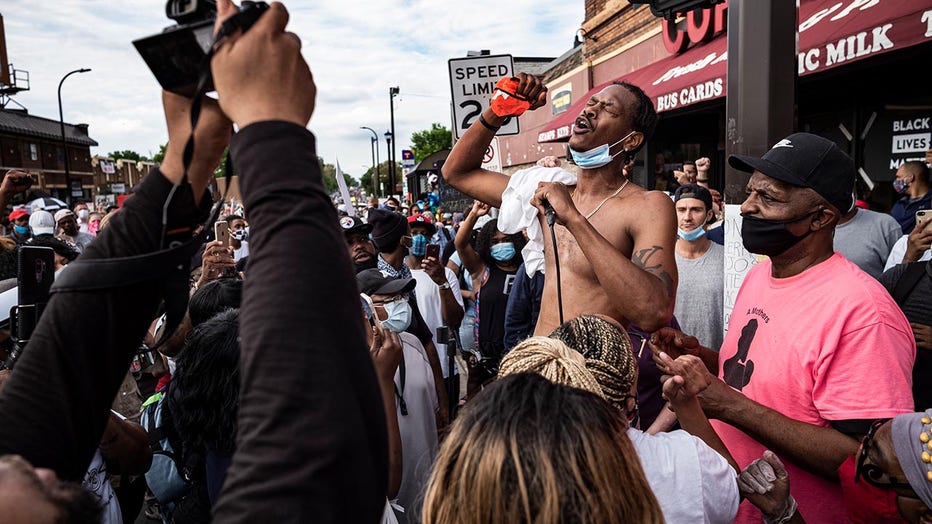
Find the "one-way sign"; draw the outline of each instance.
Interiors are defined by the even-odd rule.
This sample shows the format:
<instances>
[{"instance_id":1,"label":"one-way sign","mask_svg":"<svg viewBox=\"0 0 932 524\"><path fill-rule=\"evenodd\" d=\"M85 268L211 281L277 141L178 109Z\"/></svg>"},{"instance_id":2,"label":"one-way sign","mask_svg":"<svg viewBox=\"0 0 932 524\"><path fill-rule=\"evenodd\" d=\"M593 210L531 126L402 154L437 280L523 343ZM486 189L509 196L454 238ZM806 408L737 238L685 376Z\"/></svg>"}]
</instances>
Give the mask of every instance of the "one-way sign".
<instances>
[{"instance_id":1,"label":"one-way sign","mask_svg":"<svg viewBox=\"0 0 932 524\"><path fill-rule=\"evenodd\" d=\"M479 115L489 104L489 100L494 91L495 85L501 78L513 75L513 63L511 55L480 56L448 59L453 107L453 127L456 138L460 138L468 127L478 120ZM498 136L519 134L518 118L508 118L497 134Z\"/></svg>"}]
</instances>

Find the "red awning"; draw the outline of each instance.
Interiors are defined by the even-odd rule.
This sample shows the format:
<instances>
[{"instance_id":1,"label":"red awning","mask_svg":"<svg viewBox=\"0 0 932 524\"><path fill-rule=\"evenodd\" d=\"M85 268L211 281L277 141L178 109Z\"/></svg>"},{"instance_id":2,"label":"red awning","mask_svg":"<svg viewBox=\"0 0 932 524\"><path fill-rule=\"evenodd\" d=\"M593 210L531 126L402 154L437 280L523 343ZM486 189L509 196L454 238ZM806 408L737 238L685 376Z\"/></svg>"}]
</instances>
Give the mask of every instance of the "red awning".
<instances>
[{"instance_id":1,"label":"red awning","mask_svg":"<svg viewBox=\"0 0 932 524\"><path fill-rule=\"evenodd\" d=\"M845 63L908 47L932 40L932 0L803 0L799 8L800 33L799 38L798 74L803 76L836 67ZM651 97L659 113L726 96L727 74L727 35L721 34L706 44L692 47L682 54L666 58L619 78L639 86ZM537 142L568 141L573 122L591 96L607 86L610 82L595 87L541 129Z\"/></svg>"},{"instance_id":2,"label":"red awning","mask_svg":"<svg viewBox=\"0 0 932 524\"><path fill-rule=\"evenodd\" d=\"M810 0L802 2L799 8L799 72L800 76L828 69L853 61L908 47L932 40L932 0Z\"/></svg>"},{"instance_id":3,"label":"red awning","mask_svg":"<svg viewBox=\"0 0 932 524\"><path fill-rule=\"evenodd\" d=\"M653 101L658 112L684 107L700 102L725 96L725 78L727 74L727 37L723 33L705 45L693 47L681 54L661 60L618 79L627 81L642 88ZM538 135L538 142L550 142L568 140L570 136L572 125L591 96L612 83L607 82L592 89L574 103L570 108L559 115L541 129Z\"/></svg>"}]
</instances>

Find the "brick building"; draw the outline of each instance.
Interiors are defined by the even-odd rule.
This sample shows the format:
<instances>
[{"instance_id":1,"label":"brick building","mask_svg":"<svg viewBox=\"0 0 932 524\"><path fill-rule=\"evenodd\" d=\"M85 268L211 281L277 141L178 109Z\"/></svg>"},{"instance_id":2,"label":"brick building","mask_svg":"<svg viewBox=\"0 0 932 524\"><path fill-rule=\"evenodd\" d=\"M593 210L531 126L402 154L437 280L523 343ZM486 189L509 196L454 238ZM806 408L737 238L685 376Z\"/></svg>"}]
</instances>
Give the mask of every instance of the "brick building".
<instances>
[{"instance_id":1,"label":"brick building","mask_svg":"<svg viewBox=\"0 0 932 524\"><path fill-rule=\"evenodd\" d=\"M36 175L37 183L34 187L62 200L66 198L65 165L62 144L60 121L31 115L25 109L0 109L0 171L17 168ZM94 188L94 175L91 161L90 148L99 144L88 135L88 126L84 124L69 124L65 123L65 134L69 164L69 170L72 181L80 181L85 198L89 198Z\"/></svg>"},{"instance_id":2,"label":"brick building","mask_svg":"<svg viewBox=\"0 0 932 524\"><path fill-rule=\"evenodd\" d=\"M651 97L660 116L657 132L635 161L634 182L650 187L655 168L668 171L684 161L704 156L712 158L712 183L720 189L724 181L725 146L727 138L725 97L727 90L727 1L678 19L674 24L654 16L647 5L632 5L626 0L585 0L585 19L578 31L576 45L551 63L542 75L552 98L549 106L521 116L521 134L499 138L504 172L511 173L547 155L565 156L572 123L590 96L612 81L625 80L640 86ZM917 75L932 50L932 0L905 2L864 2L856 0L799 0L797 11L797 70L795 75L796 129L816 133L833 140L854 158L866 187L873 187L872 204L881 209L892 198L889 182L902 161L921 158L932 142L932 93Z\"/></svg>"}]
</instances>

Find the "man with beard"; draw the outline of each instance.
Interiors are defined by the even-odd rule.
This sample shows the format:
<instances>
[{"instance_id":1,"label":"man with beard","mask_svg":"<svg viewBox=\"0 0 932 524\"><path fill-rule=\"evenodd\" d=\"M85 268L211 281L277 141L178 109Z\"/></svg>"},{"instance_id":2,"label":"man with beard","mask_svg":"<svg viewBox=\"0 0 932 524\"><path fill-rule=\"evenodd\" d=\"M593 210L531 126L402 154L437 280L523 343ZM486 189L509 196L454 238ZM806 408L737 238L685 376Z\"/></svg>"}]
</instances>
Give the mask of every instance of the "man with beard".
<instances>
[{"instance_id":1,"label":"man with beard","mask_svg":"<svg viewBox=\"0 0 932 524\"><path fill-rule=\"evenodd\" d=\"M369 236L372 231L372 226L363 221L359 218L354 216L345 216L340 219L340 225L344 233L346 239L350 257L354 265L356 274L366 269L377 268L376 250Z\"/></svg>"},{"instance_id":2,"label":"man with beard","mask_svg":"<svg viewBox=\"0 0 932 524\"><path fill-rule=\"evenodd\" d=\"M80 231L78 223L74 213L70 210L66 209L62 209L55 213L54 219L56 224L63 236L77 246L79 252L83 252L86 247L96 238L93 235Z\"/></svg>"},{"instance_id":3,"label":"man with beard","mask_svg":"<svg viewBox=\"0 0 932 524\"><path fill-rule=\"evenodd\" d=\"M719 436L742 468L769 449L785 460L799 510L809 522L848 522L838 478L855 476L851 461L845 462L859 449L856 438L867 433L875 419L889 418L912 411L911 374L916 349L909 323L882 285L832 248L834 231L840 217L854 206L855 165L851 158L830 140L808 133L795 133L776 143L763 157L731 156L728 163L737 170L752 173L746 188L747 198L741 207L743 244L749 252L770 257L752 267L740 287L729 322L729 327L719 354L701 346L697 340L667 328L651 335L651 348L660 370L669 375L671 370L659 359L661 350L673 357L686 353L701 357L711 373L700 399ZM748 504L742 504L735 523L760 522L761 515Z\"/></svg>"}]
</instances>

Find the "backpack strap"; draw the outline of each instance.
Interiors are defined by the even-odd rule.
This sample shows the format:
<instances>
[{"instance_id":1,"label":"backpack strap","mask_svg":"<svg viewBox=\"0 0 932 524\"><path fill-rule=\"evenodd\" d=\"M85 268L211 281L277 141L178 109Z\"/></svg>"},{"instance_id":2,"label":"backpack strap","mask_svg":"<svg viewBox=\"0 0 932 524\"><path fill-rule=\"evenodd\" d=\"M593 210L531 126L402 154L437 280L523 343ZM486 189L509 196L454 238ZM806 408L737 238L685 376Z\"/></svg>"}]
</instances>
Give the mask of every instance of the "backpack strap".
<instances>
[{"instance_id":1,"label":"backpack strap","mask_svg":"<svg viewBox=\"0 0 932 524\"><path fill-rule=\"evenodd\" d=\"M402 351L400 366L399 364L400 386L400 391L397 383L393 384L395 393L402 416L407 416L408 412L407 405L404 396L406 373L406 366L403 353Z\"/></svg>"},{"instance_id":2,"label":"backpack strap","mask_svg":"<svg viewBox=\"0 0 932 524\"><path fill-rule=\"evenodd\" d=\"M926 260L922 262L916 262L908 263L904 271L897 281L891 294L896 303L902 308L903 304L926 271L928 263Z\"/></svg>"}]
</instances>

